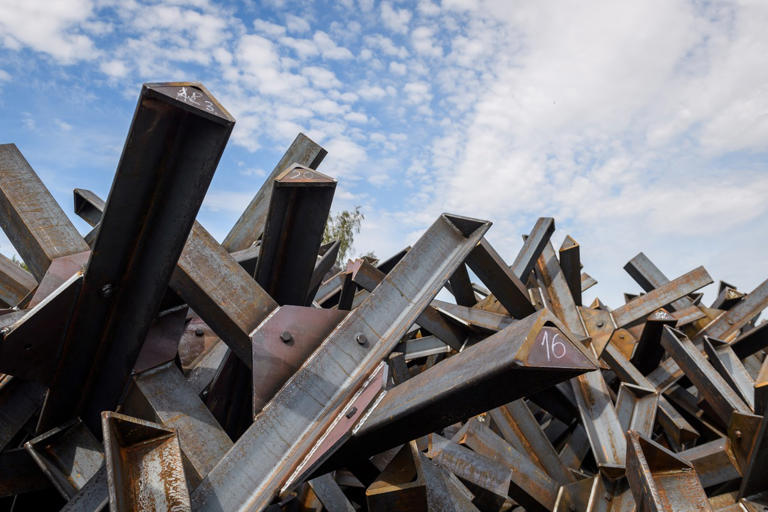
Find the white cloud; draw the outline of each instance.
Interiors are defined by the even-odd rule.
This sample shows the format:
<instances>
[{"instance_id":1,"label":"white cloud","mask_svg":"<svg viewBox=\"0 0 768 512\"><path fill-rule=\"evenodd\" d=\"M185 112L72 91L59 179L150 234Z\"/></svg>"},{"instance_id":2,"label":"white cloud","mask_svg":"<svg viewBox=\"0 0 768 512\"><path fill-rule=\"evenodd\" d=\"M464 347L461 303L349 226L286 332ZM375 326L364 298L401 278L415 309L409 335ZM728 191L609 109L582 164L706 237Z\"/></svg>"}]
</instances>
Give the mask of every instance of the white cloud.
<instances>
[{"instance_id":1,"label":"white cloud","mask_svg":"<svg viewBox=\"0 0 768 512\"><path fill-rule=\"evenodd\" d=\"M404 47L398 46L389 38L380 34L374 34L372 35L368 35L364 37L364 43L368 46L379 51L385 55L390 56L397 57L404 60L409 54L408 50Z\"/></svg>"},{"instance_id":2,"label":"white cloud","mask_svg":"<svg viewBox=\"0 0 768 512\"><path fill-rule=\"evenodd\" d=\"M279 37L284 35L286 31L286 27L281 26L265 20L257 19L253 22L254 28L259 32L272 37Z\"/></svg>"},{"instance_id":3,"label":"white cloud","mask_svg":"<svg viewBox=\"0 0 768 512\"><path fill-rule=\"evenodd\" d=\"M308 21L301 17L291 14L286 15L286 29L291 32L302 33L310 31L310 25Z\"/></svg>"},{"instance_id":4,"label":"white cloud","mask_svg":"<svg viewBox=\"0 0 768 512\"><path fill-rule=\"evenodd\" d=\"M409 82L402 88L406 95L406 101L411 104L421 104L431 102L432 95L430 92L430 87L428 83L424 82Z\"/></svg>"},{"instance_id":5,"label":"white cloud","mask_svg":"<svg viewBox=\"0 0 768 512\"><path fill-rule=\"evenodd\" d=\"M376 100L381 99L387 96L387 92L379 86L371 85L363 85L357 89L358 94L365 100Z\"/></svg>"},{"instance_id":6,"label":"white cloud","mask_svg":"<svg viewBox=\"0 0 768 512\"><path fill-rule=\"evenodd\" d=\"M407 68L405 64L398 62L393 61L389 63L389 71L397 75L403 75L407 72Z\"/></svg>"},{"instance_id":7,"label":"white cloud","mask_svg":"<svg viewBox=\"0 0 768 512\"><path fill-rule=\"evenodd\" d=\"M435 44L434 37L434 31L431 27L422 26L413 30L411 35L412 39L412 44L417 53L432 57L441 57L443 53L442 49L439 45Z\"/></svg>"},{"instance_id":8,"label":"white cloud","mask_svg":"<svg viewBox=\"0 0 768 512\"><path fill-rule=\"evenodd\" d=\"M19 49L26 46L35 51L46 53L63 64L70 64L80 60L94 59L98 54L91 38L83 32L80 26L92 16L95 3L89 0L69 0L65 2L50 2L46 0L28 0L21 2L2 0L0 4L0 43L10 49Z\"/></svg>"},{"instance_id":9,"label":"white cloud","mask_svg":"<svg viewBox=\"0 0 768 512\"><path fill-rule=\"evenodd\" d=\"M115 78L122 78L126 76L129 71L128 67L123 61L115 59L101 62L99 66L101 71L110 77Z\"/></svg>"},{"instance_id":10,"label":"white cloud","mask_svg":"<svg viewBox=\"0 0 768 512\"><path fill-rule=\"evenodd\" d=\"M6 81L10 81L12 77L11 76L9 73L1 69L0 70L0 82Z\"/></svg>"},{"instance_id":11,"label":"white cloud","mask_svg":"<svg viewBox=\"0 0 768 512\"><path fill-rule=\"evenodd\" d=\"M317 46L322 56L327 59L332 59L336 60L341 59L350 59L354 57L348 49L338 45L324 32L320 31L316 31L313 37L314 42Z\"/></svg>"},{"instance_id":12,"label":"white cloud","mask_svg":"<svg viewBox=\"0 0 768 512\"><path fill-rule=\"evenodd\" d=\"M341 83L333 72L327 69L316 66L309 66L302 69L302 73L308 77L314 86L319 87L324 89L333 88L341 86Z\"/></svg>"},{"instance_id":13,"label":"white cloud","mask_svg":"<svg viewBox=\"0 0 768 512\"><path fill-rule=\"evenodd\" d=\"M388 0L381 3L381 18L385 26L397 33L407 33L408 29L408 25L412 17L412 12L407 9L401 9L395 8Z\"/></svg>"}]
</instances>

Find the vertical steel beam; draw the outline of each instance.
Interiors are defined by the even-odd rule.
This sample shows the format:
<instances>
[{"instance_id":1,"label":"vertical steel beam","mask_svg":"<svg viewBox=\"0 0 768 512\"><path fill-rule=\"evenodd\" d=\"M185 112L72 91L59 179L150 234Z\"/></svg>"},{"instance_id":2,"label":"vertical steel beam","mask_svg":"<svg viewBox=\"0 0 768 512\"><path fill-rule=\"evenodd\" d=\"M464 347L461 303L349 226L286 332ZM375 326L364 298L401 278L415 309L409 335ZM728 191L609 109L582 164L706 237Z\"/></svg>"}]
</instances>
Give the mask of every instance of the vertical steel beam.
<instances>
[{"instance_id":1,"label":"vertical steel beam","mask_svg":"<svg viewBox=\"0 0 768 512\"><path fill-rule=\"evenodd\" d=\"M559 249L559 259L563 274L573 297L576 306L582 306L580 248L579 244L568 234Z\"/></svg>"},{"instance_id":2,"label":"vertical steel beam","mask_svg":"<svg viewBox=\"0 0 768 512\"><path fill-rule=\"evenodd\" d=\"M14 144L1 144L0 149L0 225L36 279L41 280L52 260L56 258L89 250L88 246L56 202L40 179Z\"/></svg>"},{"instance_id":3,"label":"vertical steel beam","mask_svg":"<svg viewBox=\"0 0 768 512\"><path fill-rule=\"evenodd\" d=\"M661 336L664 325L675 327L677 321L662 308L650 314L647 318L640 337L634 348L630 362L642 373L646 375L658 366L664 355L664 350L661 344Z\"/></svg>"},{"instance_id":4,"label":"vertical steel beam","mask_svg":"<svg viewBox=\"0 0 768 512\"><path fill-rule=\"evenodd\" d=\"M433 225L360 306L344 319L314 354L279 392L230 451L209 474L193 494L193 501L199 510L227 510L245 502L255 508L265 507L294 474L301 471L301 463L367 377L387 355L483 235L489 226L487 222L444 214Z\"/></svg>"},{"instance_id":5,"label":"vertical steel beam","mask_svg":"<svg viewBox=\"0 0 768 512\"><path fill-rule=\"evenodd\" d=\"M44 387L36 382L27 381L8 375L0 374L0 451L2 451L37 411L42 403L45 391Z\"/></svg>"},{"instance_id":6,"label":"vertical steel beam","mask_svg":"<svg viewBox=\"0 0 768 512\"><path fill-rule=\"evenodd\" d=\"M273 188L273 180L289 166L294 163L313 169L317 168L328 152L303 134L299 133L286 152L275 167L236 223L225 238L222 245L228 252L233 252L250 247L261 235L264 229Z\"/></svg>"},{"instance_id":7,"label":"vertical steel beam","mask_svg":"<svg viewBox=\"0 0 768 512\"><path fill-rule=\"evenodd\" d=\"M303 305L309 292L313 272L336 185L335 180L316 171L297 165L287 169L275 179L255 273L255 280L281 305Z\"/></svg>"},{"instance_id":8,"label":"vertical steel beam","mask_svg":"<svg viewBox=\"0 0 768 512\"><path fill-rule=\"evenodd\" d=\"M65 338L61 359L48 392L38 428L44 430L78 413L94 432L98 430L100 411L113 409L119 399L161 300L234 124L234 120L200 84L184 83L144 84L106 205L76 308Z\"/></svg>"},{"instance_id":9,"label":"vertical steel beam","mask_svg":"<svg viewBox=\"0 0 768 512\"><path fill-rule=\"evenodd\" d=\"M471 284L467 269L465 264L461 264L454 273L449 280L451 294L453 294L457 304L461 306L470 307L474 306L477 302L476 296Z\"/></svg>"}]
</instances>

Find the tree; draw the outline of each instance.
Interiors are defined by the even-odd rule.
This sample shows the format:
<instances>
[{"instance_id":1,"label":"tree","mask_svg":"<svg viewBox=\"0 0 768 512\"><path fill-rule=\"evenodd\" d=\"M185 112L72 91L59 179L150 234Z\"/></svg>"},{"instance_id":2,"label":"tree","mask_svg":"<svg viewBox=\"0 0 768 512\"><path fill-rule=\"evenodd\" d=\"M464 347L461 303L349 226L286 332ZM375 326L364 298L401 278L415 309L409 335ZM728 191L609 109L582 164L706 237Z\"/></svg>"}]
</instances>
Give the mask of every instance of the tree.
<instances>
[{"instance_id":1,"label":"tree","mask_svg":"<svg viewBox=\"0 0 768 512\"><path fill-rule=\"evenodd\" d=\"M355 234L359 233L361 224L364 219L364 215L360 210L361 206L355 206L354 211L343 211L335 215L330 214L323 234L323 244L337 239L340 243L337 262L343 265L349 255L351 255Z\"/></svg>"}]
</instances>

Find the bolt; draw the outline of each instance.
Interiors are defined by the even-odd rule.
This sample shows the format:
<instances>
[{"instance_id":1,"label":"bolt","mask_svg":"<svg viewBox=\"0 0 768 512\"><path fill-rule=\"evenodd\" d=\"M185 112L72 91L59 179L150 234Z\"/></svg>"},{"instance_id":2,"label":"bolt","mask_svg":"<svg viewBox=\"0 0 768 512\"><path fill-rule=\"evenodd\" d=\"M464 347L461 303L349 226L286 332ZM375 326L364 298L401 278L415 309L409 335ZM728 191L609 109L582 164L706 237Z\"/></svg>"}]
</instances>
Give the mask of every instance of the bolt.
<instances>
[{"instance_id":1,"label":"bolt","mask_svg":"<svg viewBox=\"0 0 768 512\"><path fill-rule=\"evenodd\" d=\"M743 434L742 434L741 430L738 430L738 429L734 431L734 435L736 439L741 439Z\"/></svg>"},{"instance_id":2,"label":"bolt","mask_svg":"<svg viewBox=\"0 0 768 512\"><path fill-rule=\"evenodd\" d=\"M727 322L729 325L733 325L734 324L734 320L729 318L728 317Z\"/></svg>"},{"instance_id":3,"label":"bolt","mask_svg":"<svg viewBox=\"0 0 768 512\"><path fill-rule=\"evenodd\" d=\"M280 335L280 339L285 343L289 343L289 342L293 341L293 337L291 333L287 331L283 331Z\"/></svg>"},{"instance_id":4,"label":"bolt","mask_svg":"<svg viewBox=\"0 0 768 512\"><path fill-rule=\"evenodd\" d=\"M346 418L348 418L348 419L353 417L357 411L357 407L356 406L352 406L345 414Z\"/></svg>"},{"instance_id":5,"label":"bolt","mask_svg":"<svg viewBox=\"0 0 768 512\"><path fill-rule=\"evenodd\" d=\"M602 328L604 326L604 322L602 321L598 321L596 325L597 325L598 328Z\"/></svg>"},{"instance_id":6,"label":"bolt","mask_svg":"<svg viewBox=\"0 0 768 512\"><path fill-rule=\"evenodd\" d=\"M204 334L204 330L201 328L199 327L195 329L195 335L198 337L202 337Z\"/></svg>"},{"instance_id":7,"label":"bolt","mask_svg":"<svg viewBox=\"0 0 768 512\"><path fill-rule=\"evenodd\" d=\"M620 334L619 337L620 339L624 339L625 337L625 335L624 334Z\"/></svg>"},{"instance_id":8,"label":"bolt","mask_svg":"<svg viewBox=\"0 0 768 512\"><path fill-rule=\"evenodd\" d=\"M113 287L110 283L106 283L108 284L103 285L100 291L101 296L106 299L112 296L113 291Z\"/></svg>"},{"instance_id":9,"label":"bolt","mask_svg":"<svg viewBox=\"0 0 768 512\"><path fill-rule=\"evenodd\" d=\"M364 345L367 343L367 339L365 335L361 333L356 335L355 339L359 345Z\"/></svg>"}]
</instances>

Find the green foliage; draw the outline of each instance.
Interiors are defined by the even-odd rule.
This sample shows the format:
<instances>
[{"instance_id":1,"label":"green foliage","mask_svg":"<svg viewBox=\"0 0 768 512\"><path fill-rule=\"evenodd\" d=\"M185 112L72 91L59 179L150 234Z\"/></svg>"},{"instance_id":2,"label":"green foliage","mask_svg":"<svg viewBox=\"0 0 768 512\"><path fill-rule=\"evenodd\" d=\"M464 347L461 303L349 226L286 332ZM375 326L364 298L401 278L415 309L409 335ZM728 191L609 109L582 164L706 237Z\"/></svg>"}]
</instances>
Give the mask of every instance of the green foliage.
<instances>
[{"instance_id":1,"label":"green foliage","mask_svg":"<svg viewBox=\"0 0 768 512\"><path fill-rule=\"evenodd\" d=\"M323 243L338 240L340 244L337 260L342 266L346 261L347 257L351 255L355 234L359 233L361 224L364 219L364 215L360 210L361 206L356 206L353 211L343 211L335 215L330 215L323 234Z\"/></svg>"},{"instance_id":2,"label":"green foliage","mask_svg":"<svg viewBox=\"0 0 768 512\"><path fill-rule=\"evenodd\" d=\"M27 271L29 271L29 270L26 264L15 256L13 254L11 260L23 269Z\"/></svg>"}]
</instances>

